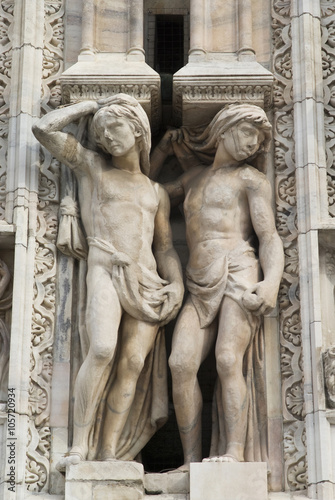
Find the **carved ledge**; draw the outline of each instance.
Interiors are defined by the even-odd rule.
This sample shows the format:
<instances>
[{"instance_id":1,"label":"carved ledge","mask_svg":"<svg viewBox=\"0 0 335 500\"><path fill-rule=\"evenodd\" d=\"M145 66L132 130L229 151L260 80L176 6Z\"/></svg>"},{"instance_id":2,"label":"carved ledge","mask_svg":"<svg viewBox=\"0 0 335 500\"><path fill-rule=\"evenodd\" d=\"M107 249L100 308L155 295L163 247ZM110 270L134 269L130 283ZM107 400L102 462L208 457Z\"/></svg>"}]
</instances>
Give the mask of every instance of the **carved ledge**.
<instances>
[{"instance_id":1,"label":"carved ledge","mask_svg":"<svg viewBox=\"0 0 335 500\"><path fill-rule=\"evenodd\" d=\"M273 75L259 64L257 62L241 63L237 61L232 62L212 61L195 64L188 64L174 75L173 81L174 91L174 110L176 122L194 126L210 121L223 105L236 102L253 104L268 110L272 104L272 93Z\"/></svg>"},{"instance_id":2,"label":"carved ledge","mask_svg":"<svg viewBox=\"0 0 335 500\"><path fill-rule=\"evenodd\" d=\"M153 131L158 129L160 122L161 109L160 94L160 78L158 74L144 62L130 62L125 60L123 56L113 57L109 54L108 57L101 57L93 61L81 61L70 68L61 76L61 86L62 100L63 104L71 104L82 100L106 98L121 92L132 96L138 100L143 107L147 114Z\"/></svg>"}]
</instances>

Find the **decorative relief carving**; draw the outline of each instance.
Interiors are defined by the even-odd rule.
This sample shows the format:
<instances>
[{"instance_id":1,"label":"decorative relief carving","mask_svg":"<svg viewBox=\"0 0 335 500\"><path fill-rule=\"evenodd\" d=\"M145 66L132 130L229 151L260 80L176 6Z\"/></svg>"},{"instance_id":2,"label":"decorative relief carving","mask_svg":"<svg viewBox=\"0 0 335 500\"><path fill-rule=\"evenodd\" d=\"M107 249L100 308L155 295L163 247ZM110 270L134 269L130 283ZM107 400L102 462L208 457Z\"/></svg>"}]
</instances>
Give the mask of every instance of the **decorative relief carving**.
<instances>
[{"instance_id":1,"label":"decorative relief carving","mask_svg":"<svg viewBox=\"0 0 335 500\"><path fill-rule=\"evenodd\" d=\"M200 86L198 82L193 85L180 83L179 82L174 85L174 108L176 116L180 119L182 116L182 105L183 101L207 101L219 102L222 106L225 104L235 102L256 104L267 110L272 106L272 87L269 85L221 85L207 82Z\"/></svg>"},{"instance_id":2,"label":"decorative relief carving","mask_svg":"<svg viewBox=\"0 0 335 500\"><path fill-rule=\"evenodd\" d=\"M335 408L335 346L333 345L326 350L323 355L324 373L325 386L327 403L329 408Z\"/></svg>"},{"instance_id":3,"label":"decorative relief carving","mask_svg":"<svg viewBox=\"0 0 335 500\"><path fill-rule=\"evenodd\" d=\"M12 54L11 31L11 27L13 20L14 0L1 0L0 5L0 86L0 176L0 219L5 219L5 204L6 192L5 188L6 182L7 160L8 117L9 105L10 82L11 74Z\"/></svg>"},{"instance_id":4,"label":"decorative relief carving","mask_svg":"<svg viewBox=\"0 0 335 500\"><path fill-rule=\"evenodd\" d=\"M327 161L328 193L329 215L335 217L335 169L334 165L335 151L335 115L334 111L335 99L335 23L334 16L335 8L332 1L321 0L321 4L322 20L321 18L322 41L322 61L324 85L324 112L326 147Z\"/></svg>"},{"instance_id":5,"label":"decorative relief carving","mask_svg":"<svg viewBox=\"0 0 335 500\"><path fill-rule=\"evenodd\" d=\"M106 98L121 93L129 95L135 98L146 108L145 104L151 102L151 117L152 129L158 128L160 116L159 113L160 107L159 103L160 95L160 89L158 84L126 83L108 83L102 84L98 83L84 84L76 84L62 83L62 99L65 104L72 104L84 100L96 100Z\"/></svg>"},{"instance_id":6,"label":"decorative relief carving","mask_svg":"<svg viewBox=\"0 0 335 500\"><path fill-rule=\"evenodd\" d=\"M59 179L60 164L45 150L41 151L40 161L41 169L39 188L39 202L37 218L36 246L35 251L35 280L32 323L31 354L31 378L29 392L29 412L30 420L26 467L26 479L27 489L32 492L39 492L47 489L49 471L50 433L49 425L51 380L52 372L52 351L54 330L56 262L56 239L58 219ZM44 5L45 9L45 15L42 81L41 114L45 113L58 106L61 102L60 77L63 70L64 21L64 0L46 0ZM0 193L1 191L1 176L0 178Z\"/></svg>"},{"instance_id":7,"label":"decorative relief carving","mask_svg":"<svg viewBox=\"0 0 335 500\"><path fill-rule=\"evenodd\" d=\"M11 319L12 295L11 274L5 262L0 259L0 403L7 401L8 385L9 352L10 346L10 329Z\"/></svg>"},{"instance_id":8,"label":"decorative relief carving","mask_svg":"<svg viewBox=\"0 0 335 500\"><path fill-rule=\"evenodd\" d=\"M29 491L41 491L46 487L49 467L50 431L48 427L50 411L50 395L52 368L52 355L55 303L56 248L57 218L58 205L47 202L40 202L39 209L37 216L38 223L36 239L35 276L35 292L33 308L31 367L31 379L29 391L30 439L27 454L27 483Z\"/></svg>"},{"instance_id":9,"label":"decorative relief carving","mask_svg":"<svg viewBox=\"0 0 335 500\"><path fill-rule=\"evenodd\" d=\"M293 490L301 490L307 487L304 407L300 309L298 267L299 261L296 221L297 216L293 134L292 69L290 29L290 0L273 0L272 9L272 15L274 58L273 65L275 78L274 91L274 125L277 213L277 223L278 231L283 240L285 252L285 267L283 279L279 294L281 359L281 366L284 426L284 459L286 488Z\"/></svg>"}]
</instances>

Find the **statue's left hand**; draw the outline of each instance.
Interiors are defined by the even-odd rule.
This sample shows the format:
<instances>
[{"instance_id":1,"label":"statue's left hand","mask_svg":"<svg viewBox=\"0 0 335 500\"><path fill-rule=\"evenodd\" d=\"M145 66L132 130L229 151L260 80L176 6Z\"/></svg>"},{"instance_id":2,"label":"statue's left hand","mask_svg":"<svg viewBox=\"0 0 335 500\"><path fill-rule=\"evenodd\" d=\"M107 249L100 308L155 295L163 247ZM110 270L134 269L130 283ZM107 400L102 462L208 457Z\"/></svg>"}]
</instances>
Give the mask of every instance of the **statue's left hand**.
<instances>
[{"instance_id":1,"label":"statue's left hand","mask_svg":"<svg viewBox=\"0 0 335 500\"><path fill-rule=\"evenodd\" d=\"M162 325L166 324L175 318L181 306L184 292L183 286L176 283L172 283L159 290L158 292L161 296L163 303L160 315Z\"/></svg>"},{"instance_id":2,"label":"statue's left hand","mask_svg":"<svg viewBox=\"0 0 335 500\"><path fill-rule=\"evenodd\" d=\"M242 297L242 301L245 308L254 313L255 315L260 316L269 313L276 305L276 301L277 295L274 291L272 286L262 281L251 287L245 291Z\"/></svg>"}]
</instances>

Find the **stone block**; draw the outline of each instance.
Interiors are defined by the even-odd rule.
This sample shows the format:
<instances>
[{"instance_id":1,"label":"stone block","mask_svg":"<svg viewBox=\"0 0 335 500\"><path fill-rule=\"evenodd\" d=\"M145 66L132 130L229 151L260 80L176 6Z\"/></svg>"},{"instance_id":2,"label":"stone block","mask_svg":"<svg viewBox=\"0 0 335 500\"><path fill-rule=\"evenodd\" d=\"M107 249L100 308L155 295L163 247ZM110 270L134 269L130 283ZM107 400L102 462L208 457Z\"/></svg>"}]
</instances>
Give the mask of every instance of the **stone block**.
<instances>
[{"instance_id":1,"label":"stone block","mask_svg":"<svg viewBox=\"0 0 335 500\"><path fill-rule=\"evenodd\" d=\"M66 472L65 500L141 500L144 495L144 489L143 485L144 475L144 470L142 464L135 462L120 461L116 462L85 461L76 465L68 466ZM77 491L82 493L78 494Z\"/></svg>"},{"instance_id":2,"label":"stone block","mask_svg":"<svg viewBox=\"0 0 335 500\"><path fill-rule=\"evenodd\" d=\"M267 463L246 463L227 463L209 462L207 463L192 463L190 467L190 500L268 500L267 483Z\"/></svg>"},{"instance_id":3,"label":"stone block","mask_svg":"<svg viewBox=\"0 0 335 500\"><path fill-rule=\"evenodd\" d=\"M83 461L76 465L68 466L66 473L66 481L80 481L84 480L89 481L125 481L142 483L143 481L144 472L143 465L136 462L129 462L123 461L113 462L105 461L107 462L97 461Z\"/></svg>"},{"instance_id":4,"label":"stone block","mask_svg":"<svg viewBox=\"0 0 335 500\"><path fill-rule=\"evenodd\" d=\"M65 491L65 500L91 500L92 496L92 482L66 482Z\"/></svg>"},{"instance_id":5,"label":"stone block","mask_svg":"<svg viewBox=\"0 0 335 500\"><path fill-rule=\"evenodd\" d=\"M100 484L93 487L93 500L143 500L143 492L139 489L126 485Z\"/></svg>"},{"instance_id":6,"label":"stone block","mask_svg":"<svg viewBox=\"0 0 335 500\"><path fill-rule=\"evenodd\" d=\"M144 483L146 492L152 494L162 493L177 494L185 494L189 493L189 473L185 472L172 472L161 474L154 473L145 475Z\"/></svg>"}]
</instances>

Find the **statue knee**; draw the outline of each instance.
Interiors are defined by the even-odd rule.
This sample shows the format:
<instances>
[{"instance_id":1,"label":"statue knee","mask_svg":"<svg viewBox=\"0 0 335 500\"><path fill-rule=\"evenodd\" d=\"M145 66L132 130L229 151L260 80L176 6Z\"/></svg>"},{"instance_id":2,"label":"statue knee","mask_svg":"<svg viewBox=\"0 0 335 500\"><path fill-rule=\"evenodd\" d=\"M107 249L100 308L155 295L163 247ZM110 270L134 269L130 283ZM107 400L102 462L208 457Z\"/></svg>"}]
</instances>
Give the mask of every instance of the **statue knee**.
<instances>
[{"instance_id":1,"label":"statue knee","mask_svg":"<svg viewBox=\"0 0 335 500\"><path fill-rule=\"evenodd\" d=\"M131 355L132 356L122 358L119 363L118 372L122 377L127 378L129 377L132 381L133 380L137 379L143 369L145 362L145 358L140 354L136 353Z\"/></svg>"},{"instance_id":2,"label":"statue knee","mask_svg":"<svg viewBox=\"0 0 335 500\"><path fill-rule=\"evenodd\" d=\"M191 380L192 376L196 376L198 371L199 367L192 363L192 360L179 356L180 355L174 356L172 352L169 358L168 362L171 372L173 378L175 378L178 384L183 383L184 380Z\"/></svg>"},{"instance_id":3,"label":"statue knee","mask_svg":"<svg viewBox=\"0 0 335 500\"><path fill-rule=\"evenodd\" d=\"M91 349L91 354L95 361L101 364L108 364L112 359L114 355L115 351L115 346L110 344L106 345L106 344L102 342L100 343L91 344L90 351Z\"/></svg>"},{"instance_id":4,"label":"statue knee","mask_svg":"<svg viewBox=\"0 0 335 500\"><path fill-rule=\"evenodd\" d=\"M237 369L239 365L237 357L234 351L230 349L223 349L216 357L216 361L217 369L219 376L225 377L230 376L235 374Z\"/></svg>"}]
</instances>

